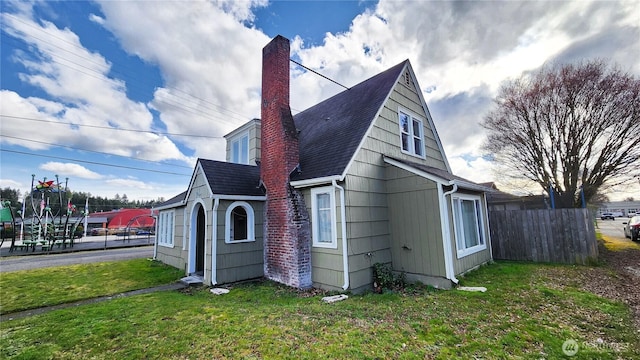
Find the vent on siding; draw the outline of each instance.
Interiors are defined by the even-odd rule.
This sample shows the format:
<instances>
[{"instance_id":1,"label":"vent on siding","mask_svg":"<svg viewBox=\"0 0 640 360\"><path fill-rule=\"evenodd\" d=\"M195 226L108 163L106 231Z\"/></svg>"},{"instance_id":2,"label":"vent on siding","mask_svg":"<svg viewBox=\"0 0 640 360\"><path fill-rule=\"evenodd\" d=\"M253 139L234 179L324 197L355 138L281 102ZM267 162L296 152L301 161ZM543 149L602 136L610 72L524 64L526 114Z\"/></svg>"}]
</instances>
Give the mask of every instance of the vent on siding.
<instances>
[{"instance_id":1,"label":"vent on siding","mask_svg":"<svg viewBox=\"0 0 640 360\"><path fill-rule=\"evenodd\" d=\"M404 76L405 80L405 84L406 86L410 86L411 84L409 73L408 71L406 72L405 72Z\"/></svg>"}]
</instances>

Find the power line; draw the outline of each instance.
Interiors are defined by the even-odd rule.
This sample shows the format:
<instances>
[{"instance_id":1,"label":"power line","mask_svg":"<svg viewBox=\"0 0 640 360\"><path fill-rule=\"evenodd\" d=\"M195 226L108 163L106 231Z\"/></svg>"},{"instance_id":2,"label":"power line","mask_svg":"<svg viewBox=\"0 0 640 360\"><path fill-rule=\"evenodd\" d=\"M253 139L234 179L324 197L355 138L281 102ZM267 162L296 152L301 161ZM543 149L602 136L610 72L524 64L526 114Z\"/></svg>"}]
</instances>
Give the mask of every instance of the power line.
<instances>
[{"instance_id":1,"label":"power line","mask_svg":"<svg viewBox=\"0 0 640 360\"><path fill-rule=\"evenodd\" d=\"M166 174L170 175L187 176L191 176L191 174L186 174L170 172L156 170L137 168L139 167L132 167L121 165L110 164L98 162L69 158L49 155L44 155L25 152L13 150L5 149L0 149L0 151L13 153L31 156L40 157L44 157L54 159L64 160L103 166L127 169L141 171Z\"/></svg>"},{"instance_id":2,"label":"power line","mask_svg":"<svg viewBox=\"0 0 640 360\"><path fill-rule=\"evenodd\" d=\"M208 108L218 113L222 116L229 116L223 112L240 116L242 121L248 117L200 97L190 94L178 88L167 86L163 87L185 95L189 98L177 96L175 93L171 94L173 97L189 101L196 99L218 109ZM97 77L50 58L49 60L89 76L105 81L115 81L103 75L105 74L65 58L49 50L38 47L40 51L46 52L61 59L101 75ZM23 24L71 46L83 51L88 51L88 49L54 35L37 26L23 20L12 14L6 13L4 14ZM103 65L85 57L63 48L51 42L33 35L29 36L51 46L71 54L90 63L101 66ZM308 67L290 58L290 61L303 68L315 74L350 91L350 88ZM157 101L161 101L168 105L186 110L191 109L200 113L214 117L212 114L207 114L196 108L187 106L182 102L170 103L167 98L162 100L156 99ZM109 71L130 78L132 76L113 69ZM136 82L128 82L128 86L136 87ZM117 64L124 68L128 66L111 61L112 64ZM197 136L195 135L181 135L184 136ZM24 49L27 51L33 51L30 49ZM12 35L11 39L16 39ZM190 111L197 115L194 111ZM164 133L170 135L169 133Z\"/></svg>"},{"instance_id":3,"label":"power line","mask_svg":"<svg viewBox=\"0 0 640 360\"><path fill-rule=\"evenodd\" d=\"M232 117L220 111L204 105L202 109L192 106L188 106L185 102L193 102L192 98L181 97L171 93L171 97L170 97L163 99L155 99L155 100L194 114L200 116L210 117L219 120L223 120L223 117ZM52 58L48 59L47 61L54 63L98 80L111 83L112 82L121 81L126 82L128 88L135 88L139 90L144 89L140 86L139 86L137 81L128 81L121 79L114 79L107 77L101 72L100 72L51 52L47 50L41 49L43 52L47 52L55 55L56 58L70 63L94 73L98 75L92 74ZM114 73L125 76L129 76L123 73L110 69ZM187 93L175 88L165 87L166 88L181 92L187 95ZM88 59L70 52L72 54L85 60ZM173 97L183 101L170 100ZM211 103L203 99L197 98L206 103ZM213 111L213 113L209 112L203 110L208 110ZM242 121L247 117L241 117ZM61 48L59 48L64 51L69 51ZM10 39L15 41L14 37Z\"/></svg>"},{"instance_id":4,"label":"power line","mask_svg":"<svg viewBox=\"0 0 640 360\"><path fill-rule=\"evenodd\" d=\"M51 143L35 140L0 134L0 137L2 137L14 139L31 142L59 147L75 150L88 152L105 155L112 156L117 156L123 158L146 162L150 163L157 164L164 166L168 166L191 169L191 167L181 165L173 164L168 164L139 158L120 155L92 150L81 148L74 147L66 145Z\"/></svg>"},{"instance_id":5,"label":"power line","mask_svg":"<svg viewBox=\"0 0 640 360\"><path fill-rule=\"evenodd\" d=\"M241 114L210 101L196 96L174 87L164 86L164 88L173 90L180 93L185 94L188 98L182 97L172 94L176 98L190 101L194 98L221 110L209 108L209 109L217 112L223 116L229 116L221 111L240 116L240 119L246 119L248 116ZM13 18L14 20L32 28L75 48L84 51L88 51L88 49L54 35L44 30L40 27L34 26L30 23L26 22L12 14L5 14L8 16ZM104 65L95 62L93 60L72 52L44 39L31 35L28 36L39 40L44 43L69 53L90 63L101 66ZM93 72L103 75L102 73L59 56L59 55L48 50L38 47L39 50L61 58L72 63L85 68ZM133 76L118 71L111 68L110 71L123 76L131 78ZM110 61L111 64L116 64L124 68L128 68L128 66L116 62ZM59 64L74 69L67 65L51 59L50 60ZM31 52L31 49L27 49L21 46L24 50ZM129 85L134 85L136 82L130 82ZM11 39L16 39L12 35ZM103 76L101 79L106 80ZM184 106L181 102L180 104Z\"/></svg>"},{"instance_id":6,"label":"power line","mask_svg":"<svg viewBox=\"0 0 640 360\"><path fill-rule=\"evenodd\" d=\"M199 135L193 134L186 134L163 132L148 130L128 129L86 124L81 124L69 122L58 121L39 119L1 114L0 113L0 117L4 117L24 120L41 122L82 127L86 127L103 129L123 131L133 132L140 133L148 133L156 135L180 136L187 137L194 137L216 139L221 139L224 137L218 136Z\"/></svg>"},{"instance_id":7,"label":"power line","mask_svg":"<svg viewBox=\"0 0 640 360\"><path fill-rule=\"evenodd\" d=\"M350 88L341 84L334 80L314 70L307 67L296 61L292 59L290 59L290 61L313 73L319 76L336 84L348 90L350 90Z\"/></svg>"}]
</instances>

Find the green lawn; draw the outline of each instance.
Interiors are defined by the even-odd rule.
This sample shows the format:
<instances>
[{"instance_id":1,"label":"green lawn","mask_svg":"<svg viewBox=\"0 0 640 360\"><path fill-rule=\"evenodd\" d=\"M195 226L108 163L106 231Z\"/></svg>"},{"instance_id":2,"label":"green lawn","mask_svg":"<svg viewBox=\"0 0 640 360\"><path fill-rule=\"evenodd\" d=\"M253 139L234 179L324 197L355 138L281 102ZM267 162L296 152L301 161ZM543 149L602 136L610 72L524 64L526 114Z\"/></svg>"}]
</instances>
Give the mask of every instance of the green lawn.
<instances>
[{"instance_id":1,"label":"green lawn","mask_svg":"<svg viewBox=\"0 0 640 360\"><path fill-rule=\"evenodd\" d=\"M79 300L115 294L174 282L181 277L182 272L158 262L143 259L67 266L5 273L0 273L0 314L71 302Z\"/></svg>"},{"instance_id":2,"label":"green lawn","mask_svg":"<svg viewBox=\"0 0 640 360\"><path fill-rule=\"evenodd\" d=\"M23 319L3 322L0 331L0 358L33 359L137 359L141 358L164 359L284 358L297 359L475 359L563 359L562 343L573 338L581 347L574 359L625 359L640 358L640 337L631 324L629 309L623 304L606 300L578 289L571 278L581 272L581 267L541 265L502 262L481 268L463 279L463 286L487 286L487 293L473 293L456 290L442 291L426 288L411 288L402 293L369 294L353 296L342 302L327 305L321 301L322 295L298 292L270 282L251 283L234 286L228 295L214 296L205 288L147 294L61 310Z\"/></svg>"}]
</instances>

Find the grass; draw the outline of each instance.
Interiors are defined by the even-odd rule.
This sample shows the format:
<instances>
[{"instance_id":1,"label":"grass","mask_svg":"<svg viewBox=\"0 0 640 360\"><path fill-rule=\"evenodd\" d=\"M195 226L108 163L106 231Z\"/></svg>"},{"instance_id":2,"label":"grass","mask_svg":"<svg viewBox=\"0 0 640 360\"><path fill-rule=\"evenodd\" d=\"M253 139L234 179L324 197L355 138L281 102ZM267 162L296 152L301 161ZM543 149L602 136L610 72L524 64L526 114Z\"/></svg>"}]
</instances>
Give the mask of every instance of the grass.
<instances>
[{"instance_id":1,"label":"grass","mask_svg":"<svg viewBox=\"0 0 640 360\"><path fill-rule=\"evenodd\" d=\"M79 300L115 294L169 283L179 279L182 273L176 269L157 262L144 259L65 266L4 273L0 274L0 313L4 314L18 311L71 302Z\"/></svg>"},{"instance_id":2,"label":"grass","mask_svg":"<svg viewBox=\"0 0 640 360\"><path fill-rule=\"evenodd\" d=\"M325 305L315 293L301 293L270 282L248 283L232 287L228 295L214 296L205 288L147 294L60 310L28 318L3 322L0 331L0 358L33 359L136 359L141 358L176 359L197 358L298 359L335 358L364 359L386 358L409 359L501 359L512 358L535 359L563 359L562 345L565 340L575 339L581 347L575 359L596 359L640 358L640 335L632 328L629 307L580 290L572 280L583 267L501 262L480 268L460 281L464 286L486 286L487 293L472 293L455 290L441 291L426 287L412 287L401 293L368 294L351 296L343 302Z\"/></svg>"},{"instance_id":3,"label":"grass","mask_svg":"<svg viewBox=\"0 0 640 360\"><path fill-rule=\"evenodd\" d=\"M601 240L603 241L606 248L611 251L622 251L632 249L640 250L640 243L634 242L627 239L622 240L622 239L601 235L600 236Z\"/></svg>"}]
</instances>

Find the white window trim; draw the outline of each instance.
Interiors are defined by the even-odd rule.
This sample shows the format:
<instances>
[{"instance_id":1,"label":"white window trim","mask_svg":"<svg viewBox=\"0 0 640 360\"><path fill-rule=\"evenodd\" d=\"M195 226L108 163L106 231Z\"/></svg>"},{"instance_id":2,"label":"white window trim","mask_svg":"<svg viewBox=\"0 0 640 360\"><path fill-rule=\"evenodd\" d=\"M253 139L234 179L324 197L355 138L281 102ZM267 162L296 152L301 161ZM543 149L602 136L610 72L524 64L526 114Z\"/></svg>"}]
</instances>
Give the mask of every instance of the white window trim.
<instances>
[{"instance_id":1,"label":"white window trim","mask_svg":"<svg viewBox=\"0 0 640 360\"><path fill-rule=\"evenodd\" d=\"M456 193L452 198L452 214L453 218L456 250L458 259L462 258L487 249L487 231L484 217L485 215L485 211L482 205L482 198L478 196ZM483 243L469 248L461 248L460 240L462 240L459 227L462 219L456 217L456 214L461 214L461 211L456 212L456 208L460 204L455 200L469 200L474 201L474 205L478 206L476 213L479 211L478 227Z\"/></svg>"},{"instance_id":2,"label":"white window trim","mask_svg":"<svg viewBox=\"0 0 640 360\"><path fill-rule=\"evenodd\" d=\"M158 238L158 245L163 247L174 248L175 220L175 210L170 210L168 211L161 211L158 215L158 232L156 235Z\"/></svg>"},{"instance_id":3,"label":"white window trim","mask_svg":"<svg viewBox=\"0 0 640 360\"><path fill-rule=\"evenodd\" d=\"M250 242L255 242L255 220L254 211L252 207L249 203L242 201L236 201L229 205L226 211L225 216L225 243L230 244L234 244ZM238 207L239 206L244 208L247 214L247 239L241 240L231 240L231 214L234 208Z\"/></svg>"},{"instance_id":4,"label":"white window trim","mask_svg":"<svg viewBox=\"0 0 640 360\"><path fill-rule=\"evenodd\" d=\"M312 188L311 193L312 221L312 243L313 247L328 248L337 249L337 237L336 214L335 187L330 186L326 187ZM330 199L331 219L331 242L320 242L316 240L319 238L319 229L317 219L319 219L316 199L318 194L329 194Z\"/></svg>"},{"instance_id":5,"label":"white window trim","mask_svg":"<svg viewBox=\"0 0 640 360\"><path fill-rule=\"evenodd\" d=\"M249 160L249 152L250 142L249 131L245 131L239 134L230 139L230 162L234 163L243 164L248 164ZM242 147L242 139L247 138L246 157L246 159L240 159L240 155L242 154L242 150L238 155L238 162L234 161L234 157L235 153L234 148L234 144L238 142L238 148ZM246 160L246 162L242 161Z\"/></svg>"},{"instance_id":6,"label":"white window trim","mask_svg":"<svg viewBox=\"0 0 640 360\"><path fill-rule=\"evenodd\" d=\"M398 108L398 125L400 145L400 149L402 153L406 154L423 159L427 158L426 157L426 150L424 132L425 134L424 127L425 123L423 119L411 112L403 108ZM409 129L410 130L409 135L410 139L409 144L409 150L404 150L402 146L402 136L403 132L402 127L400 120L400 114L404 114L408 116L410 120ZM419 137L421 141L422 154L420 155L415 152L414 143L414 137L417 137L413 133L413 121L415 120L420 122L420 132Z\"/></svg>"}]
</instances>

